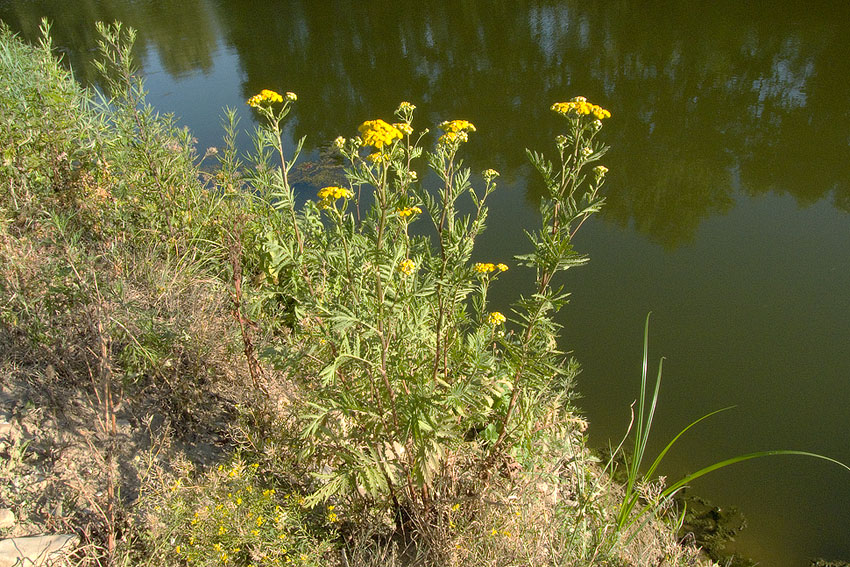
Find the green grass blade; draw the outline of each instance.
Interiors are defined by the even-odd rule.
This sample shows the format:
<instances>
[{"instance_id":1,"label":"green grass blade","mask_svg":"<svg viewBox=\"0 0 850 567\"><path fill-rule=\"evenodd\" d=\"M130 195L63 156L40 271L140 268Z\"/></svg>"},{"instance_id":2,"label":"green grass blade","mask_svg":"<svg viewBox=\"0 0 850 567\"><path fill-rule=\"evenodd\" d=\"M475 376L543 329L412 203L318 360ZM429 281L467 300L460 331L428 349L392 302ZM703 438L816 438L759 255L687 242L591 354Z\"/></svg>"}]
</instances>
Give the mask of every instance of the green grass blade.
<instances>
[{"instance_id":1,"label":"green grass blade","mask_svg":"<svg viewBox=\"0 0 850 567\"><path fill-rule=\"evenodd\" d=\"M644 476L647 477L652 477L655 471L666 454L684 433L697 424L717 414L734 408L736 406L731 406L713 411L692 422L678 433L665 447L659 454L649 468Z\"/></svg>"},{"instance_id":2,"label":"green grass blade","mask_svg":"<svg viewBox=\"0 0 850 567\"><path fill-rule=\"evenodd\" d=\"M838 465L850 471L850 466L832 458L810 452L790 450L771 450L745 454L715 463L686 476L663 491L661 495L662 499L671 496L677 491L692 481L701 477L711 472L725 467L734 464L757 458L779 455L796 455L812 457L830 462Z\"/></svg>"},{"instance_id":3,"label":"green grass blade","mask_svg":"<svg viewBox=\"0 0 850 567\"><path fill-rule=\"evenodd\" d=\"M641 441L640 454L640 460L642 461L646 448L658 400L662 375L663 357L659 362L657 377L652 401L650 406L650 410L645 424L645 428L643 432L643 437Z\"/></svg>"}]
</instances>

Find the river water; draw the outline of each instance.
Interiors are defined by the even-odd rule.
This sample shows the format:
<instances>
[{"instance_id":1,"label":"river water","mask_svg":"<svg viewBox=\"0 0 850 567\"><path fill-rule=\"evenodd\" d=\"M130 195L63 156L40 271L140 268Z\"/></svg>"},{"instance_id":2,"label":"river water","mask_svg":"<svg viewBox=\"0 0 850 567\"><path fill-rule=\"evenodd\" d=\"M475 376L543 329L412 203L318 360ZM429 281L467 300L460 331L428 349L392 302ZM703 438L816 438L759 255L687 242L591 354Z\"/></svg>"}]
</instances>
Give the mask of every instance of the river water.
<instances>
[{"instance_id":1,"label":"river water","mask_svg":"<svg viewBox=\"0 0 850 567\"><path fill-rule=\"evenodd\" d=\"M663 472L672 478L738 453L780 448L816 451L850 463L850 81L850 3L774 2L769 11L739 2L686 3L518 1L396 2L181 0L78 0L74 2L0 0L0 18L28 38L34 38L40 17L51 19L56 46L82 82L97 84L90 59L96 48L95 20L119 20L139 30L136 54L156 108L175 113L196 135L200 149L220 144L219 117L224 106L237 107L247 129L253 119L243 101L264 87L299 95L290 137L307 136L307 160L316 159L316 148L339 135L350 136L362 120L390 116L401 99L418 105L417 127L431 127L443 119L466 118L479 128L465 148L467 162L475 172L492 166L503 174L490 219L491 228L478 253L488 261L505 261L526 250L521 227L531 225L539 188L523 149L550 149L559 124L549 105L582 94L614 113L601 134L611 146L605 210L579 232L576 248L591 255L590 265L571 271L564 282L573 295L563 317L564 344L582 364L579 405L590 418L592 441L600 446L623 435L638 388L644 316L652 310L651 355L664 358L664 382L651 447L656 450L691 420L719 407L738 406L691 431L669 456ZM813 557L850 560L850 473L822 462L790 456L740 464L694 482L694 490L720 507L737 506L749 521L734 548L766 565L804 565ZM507 299L528 277L513 269L499 291Z\"/></svg>"}]
</instances>

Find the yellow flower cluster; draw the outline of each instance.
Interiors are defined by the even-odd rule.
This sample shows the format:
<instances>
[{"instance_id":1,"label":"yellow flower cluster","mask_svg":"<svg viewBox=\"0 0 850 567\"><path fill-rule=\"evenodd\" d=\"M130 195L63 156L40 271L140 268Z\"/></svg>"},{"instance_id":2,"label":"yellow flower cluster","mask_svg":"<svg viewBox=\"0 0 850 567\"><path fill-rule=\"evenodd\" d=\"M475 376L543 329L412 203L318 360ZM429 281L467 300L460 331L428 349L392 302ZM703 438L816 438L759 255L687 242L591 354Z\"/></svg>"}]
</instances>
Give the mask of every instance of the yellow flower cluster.
<instances>
[{"instance_id":1,"label":"yellow flower cluster","mask_svg":"<svg viewBox=\"0 0 850 567\"><path fill-rule=\"evenodd\" d=\"M393 126L400 131L406 135L410 135L413 133L413 129L409 124L405 123L394 123Z\"/></svg>"},{"instance_id":2,"label":"yellow flower cluster","mask_svg":"<svg viewBox=\"0 0 850 567\"><path fill-rule=\"evenodd\" d=\"M253 96L246 101L248 105L255 108L266 104L279 103L284 101L283 97L277 92L268 89L264 89L258 94ZM289 100L296 100L295 93L287 93L288 100L291 94L293 98Z\"/></svg>"},{"instance_id":3,"label":"yellow flower cluster","mask_svg":"<svg viewBox=\"0 0 850 567\"><path fill-rule=\"evenodd\" d=\"M592 169L594 173L597 181L601 180L605 175L608 171L608 168L602 165L597 166Z\"/></svg>"},{"instance_id":4,"label":"yellow flower cluster","mask_svg":"<svg viewBox=\"0 0 850 567\"><path fill-rule=\"evenodd\" d=\"M406 259L399 263L398 270L404 275L411 275L414 271L416 267L415 263L410 259Z\"/></svg>"},{"instance_id":5,"label":"yellow flower cluster","mask_svg":"<svg viewBox=\"0 0 850 567\"><path fill-rule=\"evenodd\" d=\"M402 209L397 209L398 215L403 218L406 218L415 214L421 214L422 210L416 206L411 207L407 207Z\"/></svg>"},{"instance_id":6,"label":"yellow flower cluster","mask_svg":"<svg viewBox=\"0 0 850 567\"><path fill-rule=\"evenodd\" d=\"M388 145L392 143L397 139L401 139L403 136L402 132L395 126L391 125L380 119L365 121L358 129L363 137L364 145L372 146L378 149L382 149L384 145Z\"/></svg>"},{"instance_id":7,"label":"yellow flower cluster","mask_svg":"<svg viewBox=\"0 0 850 567\"><path fill-rule=\"evenodd\" d=\"M384 153L380 151L367 155L366 159L373 163L384 162L389 162L389 154Z\"/></svg>"},{"instance_id":8,"label":"yellow flower cluster","mask_svg":"<svg viewBox=\"0 0 850 567\"><path fill-rule=\"evenodd\" d=\"M495 326L505 323L506 319L504 315L497 311L495 312L491 312L488 317L488 324Z\"/></svg>"},{"instance_id":9,"label":"yellow flower cluster","mask_svg":"<svg viewBox=\"0 0 850 567\"><path fill-rule=\"evenodd\" d=\"M580 96L572 99L568 102L558 102L553 104L550 109L565 116L570 115L582 116L591 115L600 120L611 117L611 113L607 110L597 105L587 102L586 98Z\"/></svg>"},{"instance_id":10,"label":"yellow flower cluster","mask_svg":"<svg viewBox=\"0 0 850 567\"><path fill-rule=\"evenodd\" d=\"M415 110L416 106L406 101L402 101L404 102L401 102L396 112L400 113L405 112L411 112Z\"/></svg>"},{"instance_id":11,"label":"yellow flower cluster","mask_svg":"<svg viewBox=\"0 0 850 567\"><path fill-rule=\"evenodd\" d=\"M451 145L455 143L464 142L468 141L468 133L477 131L475 127L471 122L464 120L454 120L450 121L445 121L438 126L446 133L438 139L438 143L442 145Z\"/></svg>"},{"instance_id":12,"label":"yellow flower cluster","mask_svg":"<svg viewBox=\"0 0 850 567\"><path fill-rule=\"evenodd\" d=\"M508 270L508 266L502 263L495 264L491 263L476 263L473 267L474 270L479 273L484 274L496 271L503 272Z\"/></svg>"},{"instance_id":13,"label":"yellow flower cluster","mask_svg":"<svg viewBox=\"0 0 850 567\"><path fill-rule=\"evenodd\" d=\"M451 121L445 121L439 125L440 129L448 133L471 132L475 132L476 130L475 126L470 122L466 120L453 120Z\"/></svg>"},{"instance_id":14,"label":"yellow flower cluster","mask_svg":"<svg viewBox=\"0 0 850 567\"><path fill-rule=\"evenodd\" d=\"M320 208L327 208L336 200L341 198L350 199L353 197L353 192L346 188L335 186L328 186L320 190L317 195L321 200L319 204Z\"/></svg>"}]
</instances>

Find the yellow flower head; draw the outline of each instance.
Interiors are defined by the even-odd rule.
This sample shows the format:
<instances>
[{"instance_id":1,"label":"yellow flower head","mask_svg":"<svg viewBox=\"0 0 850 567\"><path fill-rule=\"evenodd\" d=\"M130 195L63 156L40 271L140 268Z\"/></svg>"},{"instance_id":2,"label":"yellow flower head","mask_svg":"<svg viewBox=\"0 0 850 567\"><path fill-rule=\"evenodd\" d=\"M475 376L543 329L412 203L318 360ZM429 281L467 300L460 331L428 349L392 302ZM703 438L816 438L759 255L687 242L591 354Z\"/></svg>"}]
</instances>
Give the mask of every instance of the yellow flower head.
<instances>
[{"instance_id":1,"label":"yellow flower head","mask_svg":"<svg viewBox=\"0 0 850 567\"><path fill-rule=\"evenodd\" d=\"M413 132L413 128L409 124L405 123L394 123L393 126L394 127L406 135L411 135Z\"/></svg>"},{"instance_id":2,"label":"yellow flower head","mask_svg":"<svg viewBox=\"0 0 850 567\"><path fill-rule=\"evenodd\" d=\"M438 139L438 144L444 146L455 146L460 143L468 141L468 133L476 131L475 126L470 122L466 120L454 120L450 121L446 121L440 124L438 127L446 133Z\"/></svg>"},{"instance_id":3,"label":"yellow flower head","mask_svg":"<svg viewBox=\"0 0 850 567\"><path fill-rule=\"evenodd\" d=\"M373 163L384 162L389 162L389 154L386 154L380 151L374 152L365 158Z\"/></svg>"},{"instance_id":4,"label":"yellow flower head","mask_svg":"<svg viewBox=\"0 0 850 567\"><path fill-rule=\"evenodd\" d=\"M263 89L259 94L255 95L248 99L247 104L252 107L256 108L266 104L278 103L283 102L283 97L277 92L267 89ZM289 99L289 95L295 96L294 93L287 93L287 98L291 101L296 99Z\"/></svg>"},{"instance_id":5,"label":"yellow flower head","mask_svg":"<svg viewBox=\"0 0 850 567\"><path fill-rule=\"evenodd\" d=\"M594 166L593 171L597 180L597 181L602 179L608 171L608 168L602 165L599 165L595 167Z\"/></svg>"},{"instance_id":6,"label":"yellow flower head","mask_svg":"<svg viewBox=\"0 0 850 567\"><path fill-rule=\"evenodd\" d=\"M495 326L505 323L506 319L504 315L497 311L495 312L491 312L488 317L488 323L493 326Z\"/></svg>"},{"instance_id":7,"label":"yellow flower head","mask_svg":"<svg viewBox=\"0 0 850 567\"><path fill-rule=\"evenodd\" d=\"M597 105L587 102L586 97L575 97L568 102L558 102L553 104L550 109L564 116L575 116L579 117L593 115L596 119L600 120L611 117L611 113L607 110Z\"/></svg>"},{"instance_id":8,"label":"yellow flower head","mask_svg":"<svg viewBox=\"0 0 850 567\"><path fill-rule=\"evenodd\" d=\"M286 100L293 102L297 100L297 96L296 93L292 92L287 92L285 95Z\"/></svg>"},{"instance_id":9,"label":"yellow flower head","mask_svg":"<svg viewBox=\"0 0 850 567\"><path fill-rule=\"evenodd\" d=\"M494 267L501 272L507 271L509 269L507 265L503 263L499 263Z\"/></svg>"},{"instance_id":10,"label":"yellow flower head","mask_svg":"<svg viewBox=\"0 0 850 567\"><path fill-rule=\"evenodd\" d=\"M453 120L451 121L445 121L439 125L440 129L447 133L471 132L475 132L476 130L475 126L470 122L466 120Z\"/></svg>"},{"instance_id":11,"label":"yellow flower head","mask_svg":"<svg viewBox=\"0 0 850 567\"><path fill-rule=\"evenodd\" d=\"M382 149L384 145L388 145L392 143L397 139L402 139L403 135L399 129L391 125L380 119L365 121L358 129L362 136L364 145L372 146L377 149Z\"/></svg>"},{"instance_id":12,"label":"yellow flower head","mask_svg":"<svg viewBox=\"0 0 850 567\"><path fill-rule=\"evenodd\" d=\"M414 214L421 214L422 210L416 206L411 207L407 207L402 209L397 209L397 212L400 217L405 218L412 216Z\"/></svg>"},{"instance_id":13,"label":"yellow flower head","mask_svg":"<svg viewBox=\"0 0 850 567\"><path fill-rule=\"evenodd\" d=\"M317 195L322 201L318 204L322 208L328 208L336 200L341 198L350 199L353 197L353 192L346 188L335 186L328 186L320 190Z\"/></svg>"},{"instance_id":14,"label":"yellow flower head","mask_svg":"<svg viewBox=\"0 0 850 567\"><path fill-rule=\"evenodd\" d=\"M398 113L407 112L411 112L415 110L416 106L406 101L402 101L404 102L401 102L397 110L395 111Z\"/></svg>"},{"instance_id":15,"label":"yellow flower head","mask_svg":"<svg viewBox=\"0 0 850 567\"><path fill-rule=\"evenodd\" d=\"M472 267L477 273L484 274L492 272L496 270L496 266L492 263L477 263Z\"/></svg>"},{"instance_id":16,"label":"yellow flower head","mask_svg":"<svg viewBox=\"0 0 850 567\"><path fill-rule=\"evenodd\" d=\"M415 262L408 258L399 263L398 270L404 275L411 275L414 271L416 267Z\"/></svg>"}]
</instances>

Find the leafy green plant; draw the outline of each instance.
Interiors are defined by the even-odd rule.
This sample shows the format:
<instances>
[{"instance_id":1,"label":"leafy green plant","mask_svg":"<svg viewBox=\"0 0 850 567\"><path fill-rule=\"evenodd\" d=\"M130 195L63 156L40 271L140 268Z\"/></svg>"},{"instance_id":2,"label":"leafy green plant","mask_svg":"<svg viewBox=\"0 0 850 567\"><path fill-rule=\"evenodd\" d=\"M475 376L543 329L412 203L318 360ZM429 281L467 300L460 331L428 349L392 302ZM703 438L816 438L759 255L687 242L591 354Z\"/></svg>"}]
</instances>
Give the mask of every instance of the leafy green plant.
<instances>
[{"instance_id":1,"label":"leafy green plant","mask_svg":"<svg viewBox=\"0 0 850 567\"><path fill-rule=\"evenodd\" d=\"M157 483L148 487L144 498L145 506L154 520L152 541L160 542L160 546L151 552L163 563L218 566L223 565L252 565L257 566L292 564L311 566L326 565L325 555L331 547L328 541L334 534L340 519L333 505L317 509L307 506L304 496L296 490L282 485L260 469L260 465L236 458L203 474L194 474L185 463L177 468L176 474L159 477Z\"/></svg>"},{"instance_id":2,"label":"leafy green plant","mask_svg":"<svg viewBox=\"0 0 850 567\"><path fill-rule=\"evenodd\" d=\"M713 471L748 460L770 456L795 455L816 458L836 464L850 471L850 467L832 458L810 452L794 450L774 450L754 452L722 460L698 470L667 486L661 486L652 494L640 489L641 484L645 485L654 475L666 454L686 432L699 423L719 413L731 409L731 407L713 411L692 422L680 431L662 450L645 471L641 470L660 390L663 360L659 364L651 400L647 400L648 358L649 326L650 315L646 317L640 393L637 403L637 418L635 424L634 449L632 456L624 456L627 468L627 478L625 490L616 521L616 525L618 537L628 532L630 528L643 519L647 518L664 506L670 504L674 495L695 480ZM616 452L623 448L621 443ZM613 466L613 459L608 465Z\"/></svg>"},{"instance_id":3,"label":"leafy green plant","mask_svg":"<svg viewBox=\"0 0 850 567\"><path fill-rule=\"evenodd\" d=\"M82 165L90 164L95 158L94 145L103 125L81 87L73 82L69 73L53 57L48 22L42 21L41 28L42 36L37 46L29 46L15 39L7 24L0 22L0 105L3 109L0 119L0 175L4 181L0 187L0 195L12 211L25 217L29 205L54 195L69 198L68 193L83 192L88 188Z\"/></svg>"},{"instance_id":4,"label":"leafy green plant","mask_svg":"<svg viewBox=\"0 0 850 567\"><path fill-rule=\"evenodd\" d=\"M305 443L301 458L314 462L321 485L312 497L318 501L342 494L428 509L448 479L513 462L534 443L539 421L552 413L566 414L573 368L555 347L558 326L551 317L566 303L567 294L551 284L557 273L587 261L570 244L575 231L603 203L598 194L606 171L601 165L588 174L586 168L607 150L594 140L608 112L579 98L552 107L567 120L567 134L557 137L558 161L555 166L539 153L529 153L546 184L540 229L528 235L534 251L517 260L537 272L534 294L519 299L512 310L509 330L503 330L508 317L489 308L488 289L508 264L472 261L475 239L485 230L487 200L496 187L497 171L484 170L479 188L458 154L462 145L476 130L467 120L444 121L433 149L424 150L425 133L413 129L415 105L403 101L396 111L397 122L391 124L380 119L363 122L355 139L337 138L335 145L348 162L346 187L323 187L314 200L297 209L287 173L293 161L285 159L280 138L282 122L297 96L264 91L248 101L263 119L254 157L253 187L279 214L271 220L262 247L267 284L261 294L285 299L291 333L268 357L303 386L305 410L300 415ZM412 234L411 224L423 219L433 231L434 239ZM438 181L435 187L421 181L421 156Z\"/></svg>"}]
</instances>

